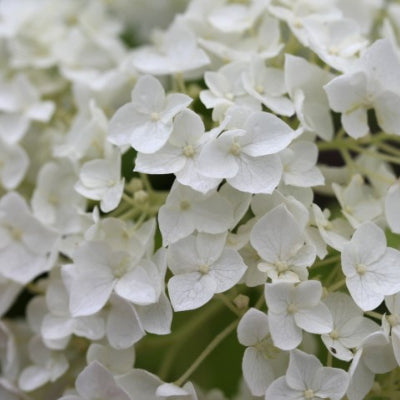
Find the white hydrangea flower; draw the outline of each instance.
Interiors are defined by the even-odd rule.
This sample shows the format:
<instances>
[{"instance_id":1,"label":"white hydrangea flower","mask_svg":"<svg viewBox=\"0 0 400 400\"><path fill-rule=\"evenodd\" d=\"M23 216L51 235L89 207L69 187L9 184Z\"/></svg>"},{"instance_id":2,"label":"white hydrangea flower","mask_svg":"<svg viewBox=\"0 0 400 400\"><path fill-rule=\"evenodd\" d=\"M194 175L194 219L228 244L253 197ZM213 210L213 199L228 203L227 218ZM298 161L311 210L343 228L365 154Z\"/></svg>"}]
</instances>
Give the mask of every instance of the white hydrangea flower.
<instances>
[{"instance_id":1,"label":"white hydrangea flower","mask_svg":"<svg viewBox=\"0 0 400 400\"><path fill-rule=\"evenodd\" d=\"M48 271L53 267L54 259L56 255L56 245L57 237L55 233L45 226L40 223L31 213L26 202L20 195L15 192L9 192L0 199L0 271L3 276L21 284L26 284L42 273Z\"/></svg>"},{"instance_id":2,"label":"white hydrangea flower","mask_svg":"<svg viewBox=\"0 0 400 400\"><path fill-rule=\"evenodd\" d=\"M387 334L383 331L378 331L367 336L364 340L354 356L352 363L349 369L350 383L346 393L349 400L363 400L372 387L374 382L375 374L382 374L391 371L398 366L393 353L393 349Z\"/></svg>"},{"instance_id":3,"label":"white hydrangea flower","mask_svg":"<svg viewBox=\"0 0 400 400\"><path fill-rule=\"evenodd\" d=\"M252 27L259 16L266 10L268 3L263 0L255 0L245 4L223 4L222 6L218 6L212 11L208 17L208 21L214 28L224 32L242 32Z\"/></svg>"},{"instance_id":4,"label":"white hydrangea flower","mask_svg":"<svg viewBox=\"0 0 400 400\"><path fill-rule=\"evenodd\" d=\"M10 83L0 76L0 137L6 142L10 144L19 142L27 132L30 125L31 121L48 122L53 114L55 106L53 102L49 101L40 101L40 95L37 89L32 84L25 75L17 75Z\"/></svg>"},{"instance_id":5,"label":"white hydrangea flower","mask_svg":"<svg viewBox=\"0 0 400 400\"><path fill-rule=\"evenodd\" d=\"M285 75L285 81L288 92L294 104L297 116L306 131L315 132L322 140L330 140L333 136L333 125L327 97L322 86L330 81L331 77L330 73L324 70L302 58L286 54L284 67Z\"/></svg>"},{"instance_id":6,"label":"white hydrangea flower","mask_svg":"<svg viewBox=\"0 0 400 400\"><path fill-rule=\"evenodd\" d=\"M201 149L206 142L210 140L213 136L211 132L205 133L204 125L200 117L191 110L185 109L178 114L175 118L173 130L168 142L159 150L153 154L138 153L135 162L135 171L143 172L153 174L161 174L174 173L179 183L192 187L194 189L205 193L212 189L216 188L220 180L215 178L210 178L201 174L198 165L198 161Z\"/></svg>"},{"instance_id":7,"label":"white hydrangea flower","mask_svg":"<svg viewBox=\"0 0 400 400\"><path fill-rule=\"evenodd\" d=\"M385 304L389 311L391 315L386 315L382 321L383 329L388 332L390 332L394 355L398 364L400 365L400 292L390 296L385 296Z\"/></svg>"},{"instance_id":8,"label":"white hydrangea flower","mask_svg":"<svg viewBox=\"0 0 400 400\"><path fill-rule=\"evenodd\" d=\"M181 311L199 308L210 300L215 293L220 293L229 289L237 283L244 274L246 267L237 251L225 247L226 239L226 235L212 235L198 232L197 236L192 235L177 242L170 245L168 252L168 265L174 275L168 282L168 290L172 305L175 311Z\"/></svg>"},{"instance_id":9,"label":"white hydrangea flower","mask_svg":"<svg viewBox=\"0 0 400 400\"><path fill-rule=\"evenodd\" d=\"M82 216L85 210L86 200L74 190L74 186L77 180L77 174L73 166L68 161L64 161L56 162L49 162L43 165L38 174L36 187L31 200L32 208L34 215L43 223L51 227L61 234L70 234L82 231Z\"/></svg>"},{"instance_id":10,"label":"white hydrangea flower","mask_svg":"<svg viewBox=\"0 0 400 400\"><path fill-rule=\"evenodd\" d=\"M113 291L127 300L135 304L144 305L155 303L160 295L161 287L159 270L150 260L142 259L136 259L134 255L124 251L113 251L106 242L86 242L79 247L73 256L73 264L64 265L62 269L62 276L70 297L70 311L73 316L85 316L94 314L103 308Z\"/></svg>"},{"instance_id":11,"label":"white hydrangea flower","mask_svg":"<svg viewBox=\"0 0 400 400\"><path fill-rule=\"evenodd\" d=\"M96 159L88 161L82 165L79 175L79 180L75 185L75 190L83 196L89 199L100 201L100 207L103 212L109 212L117 208L123 194L124 186L124 178L121 178L121 153L115 147L106 159Z\"/></svg>"},{"instance_id":12,"label":"white hydrangea flower","mask_svg":"<svg viewBox=\"0 0 400 400\"><path fill-rule=\"evenodd\" d=\"M294 142L280 153L281 160L283 167L283 181L286 185L290 185L304 187L309 187L323 185L325 180L320 170L316 166L318 155L318 149L314 143L306 141L299 140Z\"/></svg>"},{"instance_id":13,"label":"white hydrangea flower","mask_svg":"<svg viewBox=\"0 0 400 400\"><path fill-rule=\"evenodd\" d=\"M28 169L29 163L29 158L25 150L17 144L9 144L0 137L0 184L7 190L11 190L16 188L22 181Z\"/></svg>"},{"instance_id":14,"label":"white hydrangea flower","mask_svg":"<svg viewBox=\"0 0 400 400\"><path fill-rule=\"evenodd\" d=\"M233 62L221 67L218 72L210 71L205 72L204 79L206 84L209 89L200 92L200 98L205 107L213 109L212 116L214 120L222 120L228 108L235 105L251 109L255 111L260 110L260 103L246 92L242 82L241 77L248 65L243 62Z\"/></svg>"},{"instance_id":15,"label":"white hydrangea flower","mask_svg":"<svg viewBox=\"0 0 400 400\"><path fill-rule=\"evenodd\" d=\"M357 59L358 53L365 49L368 44L368 40L362 36L360 27L354 19L346 18L335 19L324 21L317 17L308 17L303 19L303 23L307 33L309 45L322 60L334 68L340 71L345 71L350 70Z\"/></svg>"},{"instance_id":16,"label":"white hydrangea flower","mask_svg":"<svg viewBox=\"0 0 400 400\"><path fill-rule=\"evenodd\" d=\"M214 35L210 35L210 25L208 22L203 28L202 36L199 39L199 44L214 56L223 61L242 61L246 62L253 57L258 56L264 59L270 59L275 57L279 54L283 47L281 37L279 21L267 13L264 13L260 22L248 31L240 33L225 33L215 29Z\"/></svg>"},{"instance_id":17,"label":"white hydrangea flower","mask_svg":"<svg viewBox=\"0 0 400 400\"><path fill-rule=\"evenodd\" d=\"M185 25L182 20L176 19L166 32L157 32L155 35L155 42L154 46L143 46L132 54L132 63L140 72L157 75L174 74L181 74L187 72L191 72L209 64L210 60L206 53L198 47L196 35Z\"/></svg>"},{"instance_id":18,"label":"white hydrangea flower","mask_svg":"<svg viewBox=\"0 0 400 400\"><path fill-rule=\"evenodd\" d=\"M263 59L256 57L251 60L251 61L247 68L242 72L242 80L244 89L252 96L276 114L287 116L292 116L295 111L292 101L283 95L287 93L287 91L284 79L284 72L278 68L266 67Z\"/></svg>"},{"instance_id":19,"label":"white hydrangea flower","mask_svg":"<svg viewBox=\"0 0 400 400\"><path fill-rule=\"evenodd\" d=\"M76 395L67 395L63 396L58 400L95 400L103 398L118 400L131 400L131 398L126 391L119 386L110 372L102 365L97 361L92 361L87 367L82 370L77 379L75 385L77 393Z\"/></svg>"},{"instance_id":20,"label":"white hydrangea flower","mask_svg":"<svg viewBox=\"0 0 400 400\"><path fill-rule=\"evenodd\" d=\"M279 157L275 154L286 148L298 133L272 114L264 112L254 112L247 118L239 129L233 129L222 132L215 140L209 142L203 148L199 160L199 169L203 174L212 178L226 178L228 183L235 188L241 191L253 193L272 193L280 181L282 173L282 167Z\"/></svg>"},{"instance_id":21,"label":"white hydrangea flower","mask_svg":"<svg viewBox=\"0 0 400 400\"><path fill-rule=\"evenodd\" d=\"M126 104L117 110L110 122L108 140L115 145L121 146L129 144L138 151L144 153L153 153L160 149L168 140L173 129L173 117L179 112L188 106L193 99L181 93L174 93L166 96L164 89L159 81L151 75L145 75L138 80L131 94L131 102Z\"/></svg>"},{"instance_id":22,"label":"white hydrangea flower","mask_svg":"<svg viewBox=\"0 0 400 400\"><path fill-rule=\"evenodd\" d=\"M82 317L72 317L69 308L69 301L68 294L60 276L52 277L46 292L46 304L49 310L43 319L40 332L47 347L52 348L58 348L53 344L65 343L73 335L84 337L90 340L100 340L104 335L104 322L100 315L94 315Z\"/></svg>"},{"instance_id":23,"label":"white hydrangea flower","mask_svg":"<svg viewBox=\"0 0 400 400\"><path fill-rule=\"evenodd\" d=\"M261 258L258 268L263 272L266 272L268 277L274 282L282 281L295 282L303 281L307 279L308 275L307 267L311 266L315 259L316 255L314 246L305 244L305 237L304 233L292 214L287 209L284 205L280 205L269 212L256 223L251 232L250 243L257 251Z\"/></svg>"},{"instance_id":24,"label":"white hydrangea flower","mask_svg":"<svg viewBox=\"0 0 400 400\"><path fill-rule=\"evenodd\" d=\"M352 176L351 181L344 187L336 183L332 183L332 187L342 209L343 214L354 228L357 228L361 223L376 220L382 213L383 209L381 200L370 186L366 184L361 175L357 174Z\"/></svg>"},{"instance_id":25,"label":"white hydrangea flower","mask_svg":"<svg viewBox=\"0 0 400 400\"><path fill-rule=\"evenodd\" d=\"M0 316L2 317L9 309L17 298L20 293L24 287L23 285L10 279L4 277L4 276L0 275Z\"/></svg>"},{"instance_id":26,"label":"white hydrangea flower","mask_svg":"<svg viewBox=\"0 0 400 400\"><path fill-rule=\"evenodd\" d=\"M331 293L324 301L332 314L333 320L333 330L328 334L321 335L321 338L327 348L331 353L335 357L342 360L348 361L352 359L354 355L351 349L359 347L364 339L370 334L379 330L379 326L371 320L363 317L363 312L354 302L350 296L344 293L336 292L338 293Z\"/></svg>"},{"instance_id":27,"label":"white hydrangea flower","mask_svg":"<svg viewBox=\"0 0 400 400\"><path fill-rule=\"evenodd\" d=\"M34 337L29 344L29 355L33 363L33 364L24 368L19 377L18 384L21 389L28 392L35 390L48 382L54 382L68 370L69 364L65 355L60 352L49 350L43 343L40 337Z\"/></svg>"},{"instance_id":28,"label":"white hydrangea flower","mask_svg":"<svg viewBox=\"0 0 400 400\"><path fill-rule=\"evenodd\" d=\"M330 220L329 219L330 213L328 208L323 211L319 208L317 204L312 204L313 221L317 227L318 231L322 238L324 242L333 248L339 251L342 251L344 245L349 241L351 236L353 232L353 229L349 223L344 218L340 217Z\"/></svg>"},{"instance_id":29,"label":"white hydrangea flower","mask_svg":"<svg viewBox=\"0 0 400 400\"><path fill-rule=\"evenodd\" d=\"M390 186L385 197L384 209L386 220L389 226L393 233L400 234L400 182L396 182Z\"/></svg>"},{"instance_id":30,"label":"white hydrangea flower","mask_svg":"<svg viewBox=\"0 0 400 400\"><path fill-rule=\"evenodd\" d=\"M353 299L358 306L365 311L375 309L384 299L384 295L392 295L400 291L400 252L387 246L385 234L378 226L371 222L366 222L359 226L355 232L350 242L343 247L341 258L343 272L346 277L346 285Z\"/></svg>"},{"instance_id":31,"label":"white hydrangea flower","mask_svg":"<svg viewBox=\"0 0 400 400\"><path fill-rule=\"evenodd\" d=\"M287 371L286 376L279 378L272 383L267 390L265 396L266 399L282 400L307 400L328 398L332 400L340 400L346 392L349 382L349 377L345 371L337 368L324 367L316 357L298 350L293 350L290 354L289 366Z\"/></svg>"},{"instance_id":32,"label":"white hydrangea flower","mask_svg":"<svg viewBox=\"0 0 400 400\"><path fill-rule=\"evenodd\" d=\"M217 192L211 191L206 194L202 194L190 188L175 182L170 191L165 203L159 210L158 219L160 229L163 239L164 245L175 242L189 235L196 230L207 233L216 234L225 232L233 224L233 208L231 204Z\"/></svg>"},{"instance_id":33,"label":"white hydrangea flower","mask_svg":"<svg viewBox=\"0 0 400 400\"><path fill-rule=\"evenodd\" d=\"M243 357L242 364L243 376L252 394L256 396L262 396L268 387L276 377L281 375L287 367L287 354L274 346L270 334L268 316L262 312L254 308L250 308L241 319L237 329L238 339L241 344L247 346Z\"/></svg>"},{"instance_id":34,"label":"white hydrangea flower","mask_svg":"<svg viewBox=\"0 0 400 400\"><path fill-rule=\"evenodd\" d=\"M274 344L281 349L286 350L290 350L295 348L302 342L302 330L312 333L322 334L331 332L333 325L332 317L330 312L326 305L321 302L322 290L322 286L320 282L315 280L300 282L296 287L293 283L281 282L265 285L265 296L268 308L268 315L270 330Z\"/></svg>"},{"instance_id":35,"label":"white hydrangea flower","mask_svg":"<svg viewBox=\"0 0 400 400\"><path fill-rule=\"evenodd\" d=\"M328 97L330 106L334 111L342 113L341 121L346 132L354 138L361 138L370 132L367 119L367 112L368 108L374 108L379 125L384 131L389 133L400 134L400 120L397 111L400 105L400 62L389 41L381 39L375 42L363 54L359 61L358 66L353 68L347 73L334 79L324 87Z\"/></svg>"},{"instance_id":36,"label":"white hydrangea flower","mask_svg":"<svg viewBox=\"0 0 400 400\"><path fill-rule=\"evenodd\" d=\"M127 348L128 349L118 350L113 348L102 344L96 343L92 343L89 347L86 354L86 359L88 364L97 361L102 365L109 371L116 375L122 375L131 371L135 360L135 351L133 347Z\"/></svg>"},{"instance_id":37,"label":"white hydrangea flower","mask_svg":"<svg viewBox=\"0 0 400 400\"><path fill-rule=\"evenodd\" d=\"M299 0L289 1L283 0L277 4L271 4L268 8L272 15L273 15L287 23L291 31L301 43L307 46L308 44L308 36L304 24L304 19L310 18L312 17L320 20L324 22L342 17L340 11L336 8L334 0Z\"/></svg>"},{"instance_id":38,"label":"white hydrangea flower","mask_svg":"<svg viewBox=\"0 0 400 400\"><path fill-rule=\"evenodd\" d=\"M108 341L111 347L118 350L123 349L128 349L140 340L145 334L143 327L135 307L131 302L115 294L111 294L108 306L102 313L105 317L105 333Z\"/></svg>"}]
</instances>

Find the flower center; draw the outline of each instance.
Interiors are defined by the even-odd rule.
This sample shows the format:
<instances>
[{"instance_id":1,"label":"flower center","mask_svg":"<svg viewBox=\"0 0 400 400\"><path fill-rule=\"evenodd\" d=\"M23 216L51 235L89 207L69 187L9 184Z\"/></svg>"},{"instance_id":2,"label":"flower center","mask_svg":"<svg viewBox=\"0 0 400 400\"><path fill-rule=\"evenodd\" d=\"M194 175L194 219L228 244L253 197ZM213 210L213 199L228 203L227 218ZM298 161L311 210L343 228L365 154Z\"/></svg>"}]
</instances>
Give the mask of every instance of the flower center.
<instances>
[{"instance_id":1,"label":"flower center","mask_svg":"<svg viewBox=\"0 0 400 400\"><path fill-rule=\"evenodd\" d=\"M124 256L120 261L120 262L112 266L112 272L115 278L119 279L120 278L126 274L130 266L130 259L128 256Z\"/></svg>"},{"instance_id":2,"label":"flower center","mask_svg":"<svg viewBox=\"0 0 400 400\"><path fill-rule=\"evenodd\" d=\"M183 147L183 153L186 157L191 158L195 153L195 151L192 145L191 146L190 144Z\"/></svg>"},{"instance_id":3,"label":"flower center","mask_svg":"<svg viewBox=\"0 0 400 400\"><path fill-rule=\"evenodd\" d=\"M239 155L241 151L241 147L240 144L235 141L234 140L230 148L230 153L235 156L237 156Z\"/></svg>"},{"instance_id":4,"label":"flower center","mask_svg":"<svg viewBox=\"0 0 400 400\"><path fill-rule=\"evenodd\" d=\"M291 315L297 312L298 310L297 311L297 306L294 304L292 303L288 305L287 310L288 314L292 314Z\"/></svg>"},{"instance_id":5,"label":"flower center","mask_svg":"<svg viewBox=\"0 0 400 400\"><path fill-rule=\"evenodd\" d=\"M339 53L339 48L336 46L331 46L328 51L329 54L337 56Z\"/></svg>"},{"instance_id":6,"label":"flower center","mask_svg":"<svg viewBox=\"0 0 400 400\"><path fill-rule=\"evenodd\" d=\"M337 340L339 338L339 334L335 329L328 335L332 338L330 339Z\"/></svg>"},{"instance_id":7,"label":"flower center","mask_svg":"<svg viewBox=\"0 0 400 400\"><path fill-rule=\"evenodd\" d=\"M228 92L224 94L225 98L231 101L235 98L234 97L233 93L229 92Z\"/></svg>"},{"instance_id":8,"label":"flower center","mask_svg":"<svg viewBox=\"0 0 400 400\"><path fill-rule=\"evenodd\" d=\"M16 241L20 241L21 240L23 235L23 231L21 229L11 226L9 226L8 229L12 238Z\"/></svg>"},{"instance_id":9,"label":"flower center","mask_svg":"<svg viewBox=\"0 0 400 400\"><path fill-rule=\"evenodd\" d=\"M275 264L276 267L278 272L280 273L284 272L288 270L288 264L286 262L278 260Z\"/></svg>"},{"instance_id":10,"label":"flower center","mask_svg":"<svg viewBox=\"0 0 400 400\"><path fill-rule=\"evenodd\" d=\"M199 266L199 272L204 275L208 273L209 271L209 266L207 264L203 264Z\"/></svg>"},{"instance_id":11,"label":"flower center","mask_svg":"<svg viewBox=\"0 0 400 400\"><path fill-rule=\"evenodd\" d=\"M276 357L280 352L280 350L273 345L273 342L271 337L268 333L264 338L259 341L254 345L255 349L261 353L265 359L271 359Z\"/></svg>"},{"instance_id":12,"label":"flower center","mask_svg":"<svg viewBox=\"0 0 400 400\"><path fill-rule=\"evenodd\" d=\"M307 400L310 400L314 398L314 393L312 389L306 389L303 394L304 394L304 398Z\"/></svg>"},{"instance_id":13,"label":"flower center","mask_svg":"<svg viewBox=\"0 0 400 400\"><path fill-rule=\"evenodd\" d=\"M190 203L186 200L182 200L180 203L180 209L183 211L188 210L190 207Z\"/></svg>"},{"instance_id":14,"label":"flower center","mask_svg":"<svg viewBox=\"0 0 400 400\"><path fill-rule=\"evenodd\" d=\"M259 94L263 94L264 92L264 87L260 84L256 86L255 89Z\"/></svg>"},{"instance_id":15,"label":"flower center","mask_svg":"<svg viewBox=\"0 0 400 400\"><path fill-rule=\"evenodd\" d=\"M160 118L160 114L156 112L152 112L150 116L151 120L151 121L155 122L159 120Z\"/></svg>"},{"instance_id":16,"label":"flower center","mask_svg":"<svg viewBox=\"0 0 400 400\"><path fill-rule=\"evenodd\" d=\"M58 196L54 194L50 194L48 198L48 202L52 205L57 206L59 203L59 198Z\"/></svg>"},{"instance_id":17,"label":"flower center","mask_svg":"<svg viewBox=\"0 0 400 400\"><path fill-rule=\"evenodd\" d=\"M361 276L365 274L367 270L366 266L362 264L357 264L356 266L356 270L359 275Z\"/></svg>"}]
</instances>

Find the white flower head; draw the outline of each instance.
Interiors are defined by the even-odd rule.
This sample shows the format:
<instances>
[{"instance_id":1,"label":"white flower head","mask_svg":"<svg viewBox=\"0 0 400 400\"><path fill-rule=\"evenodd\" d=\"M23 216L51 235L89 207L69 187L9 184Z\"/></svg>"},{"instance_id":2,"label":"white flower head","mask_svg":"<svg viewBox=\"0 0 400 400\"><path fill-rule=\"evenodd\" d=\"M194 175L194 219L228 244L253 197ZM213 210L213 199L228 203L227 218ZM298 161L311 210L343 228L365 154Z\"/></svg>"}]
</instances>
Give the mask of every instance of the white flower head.
<instances>
[{"instance_id":1,"label":"white flower head","mask_svg":"<svg viewBox=\"0 0 400 400\"><path fill-rule=\"evenodd\" d=\"M179 112L184 109L191 103L192 99L186 95L179 93L168 94L166 97L164 89L159 81L151 75L144 75L137 82L131 94L131 102L126 104L119 108L110 121L108 141L116 145L121 146L129 144L135 149L140 152L147 153L153 153L160 149L168 140L173 130L173 117Z\"/></svg>"},{"instance_id":2,"label":"white flower head","mask_svg":"<svg viewBox=\"0 0 400 400\"><path fill-rule=\"evenodd\" d=\"M168 282L168 290L172 305L175 311L180 311L198 308L206 303L212 298L215 293L220 293L229 289L238 282L245 272L246 267L237 251L230 248L225 248L226 234L212 235L198 232L197 236L192 235L188 237L170 245L168 252L168 265L174 275Z\"/></svg>"},{"instance_id":3,"label":"white flower head","mask_svg":"<svg viewBox=\"0 0 400 400\"><path fill-rule=\"evenodd\" d=\"M322 286L320 282L315 280L300 282L296 287L293 283L281 282L265 285L265 296L268 309L268 314L270 330L274 344L281 349L286 350L290 350L295 348L302 342L302 330L312 333L328 333L332 330L333 324L332 317L330 312L326 305L321 302L322 290Z\"/></svg>"},{"instance_id":4,"label":"white flower head","mask_svg":"<svg viewBox=\"0 0 400 400\"><path fill-rule=\"evenodd\" d=\"M289 365L286 376L277 379L270 385L266 392L265 399L282 400L311 400L328 398L334 400L341 400L346 391L349 381L349 377L347 373L340 369L327 367L323 367L321 363L315 356L308 354L296 349L291 351Z\"/></svg>"},{"instance_id":5,"label":"white flower head","mask_svg":"<svg viewBox=\"0 0 400 400\"><path fill-rule=\"evenodd\" d=\"M400 290L400 251L387 247L385 234L378 226L371 222L366 222L358 227L349 243L343 247L341 258L343 272L346 277L346 284L353 299L358 306L365 311L374 309L384 300L384 296L394 294Z\"/></svg>"},{"instance_id":6,"label":"white flower head","mask_svg":"<svg viewBox=\"0 0 400 400\"><path fill-rule=\"evenodd\" d=\"M287 209L284 205L280 205L269 212L256 223L252 229L250 241L252 245L257 251L261 258L258 268L262 271L267 273L272 282L283 281L296 282L307 279L308 275L307 267L311 266L314 261L316 255L314 247L305 243L305 237L304 233L292 214Z\"/></svg>"},{"instance_id":7,"label":"white flower head","mask_svg":"<svg viewBox=\"0 0 400 400\"><path fill-rule=\"evenodd\" d=\"M242 364L243 376L252 394L256 396L261 396L276 377L282 374L287 367L287 354L274 346L269 329L269 325L268 316L257 309L251 308L245 313L241 319L237 329L238 339L241 344L247 346L243 358Z\"/></svg>"}]
</instances>

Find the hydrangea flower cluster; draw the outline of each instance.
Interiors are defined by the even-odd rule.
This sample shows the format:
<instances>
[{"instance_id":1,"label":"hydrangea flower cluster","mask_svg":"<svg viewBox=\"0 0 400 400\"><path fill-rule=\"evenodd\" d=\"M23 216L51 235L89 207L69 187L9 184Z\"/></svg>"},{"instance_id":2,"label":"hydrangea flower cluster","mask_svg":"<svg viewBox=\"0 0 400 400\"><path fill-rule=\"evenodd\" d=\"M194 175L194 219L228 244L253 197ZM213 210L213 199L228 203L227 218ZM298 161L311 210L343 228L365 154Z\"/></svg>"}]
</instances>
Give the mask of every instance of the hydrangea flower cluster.
<instances>
[{"instance_id":1,"label":"hydrangea flower cluster","mask_svg":"<svg viewBox=\"0 0 400 400\"><path fill-rule=\"evenodd\" d=\"M57 0L0 0L0 379L0 398L10 400L235 400L400 399L400 33L400 4L381 0Z\"/></svg>"}]
</instances>

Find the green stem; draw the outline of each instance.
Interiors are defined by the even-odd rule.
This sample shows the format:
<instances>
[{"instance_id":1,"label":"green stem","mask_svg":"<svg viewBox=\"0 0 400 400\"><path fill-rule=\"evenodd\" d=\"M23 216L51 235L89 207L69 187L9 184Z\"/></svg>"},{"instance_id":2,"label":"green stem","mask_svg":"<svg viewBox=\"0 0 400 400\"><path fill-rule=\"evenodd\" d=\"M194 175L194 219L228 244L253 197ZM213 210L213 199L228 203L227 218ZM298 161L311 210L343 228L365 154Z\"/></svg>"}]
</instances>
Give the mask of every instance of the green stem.
<instances>
[{"instance_id":1,"label":"green stem","mask_svg":"<svg viewBox=\"0 0 400 400\"><path fill-rule=\"evenodd\" d=\"M345 285L346 281L347 280L343 279L339 281L329 287L328 286L328 291L331 292L333 292Z\"/></svg>"},{"instance_id":2,"label":"green stem","mask_svg":"<svg viewBox=\"0 0 400 400\"><path fill-rule=\"evenodd\" d=\"M382 320L383 316L383 315L377 312L371 311L366 311L368 312L363 312L368 316L369 316L375 319Z\"/></svg>"},{"instance_id":3,"label":"green stem","mask_svg":"<svg viewBox=\"0 0 400 400\"><path fill-rule=\"evenodd\" d=\"M334 263L340 260L341 258L341 256L339 255L335 255L319 261L315 263L310 267L312 268L316 268Z\"/></svg>"},{"instance_id":4,"label":"green stem","mask_svg":"<svg viewBox=\"0 0 400 400\"><path fill-rule=\"evenodd\" d=\"M235 307L227 296L222 293L220 293L215 296L222 301L229 310L239 317L243 316L242 315L242 313Z\"/></svg>"},{"instance_id":5,"label":"green stem","mask_svg":"<svg viewBox=\"0 0 400 400\"><path fill-rule=\"evenodd\" d=\"M195 371L211 352L227 337L235 330L240 320L236 320L231 323L222 331L216 336L196 359L183 375L175 381L176 386L181 386Z\"/></svg>"}]
</instances>

